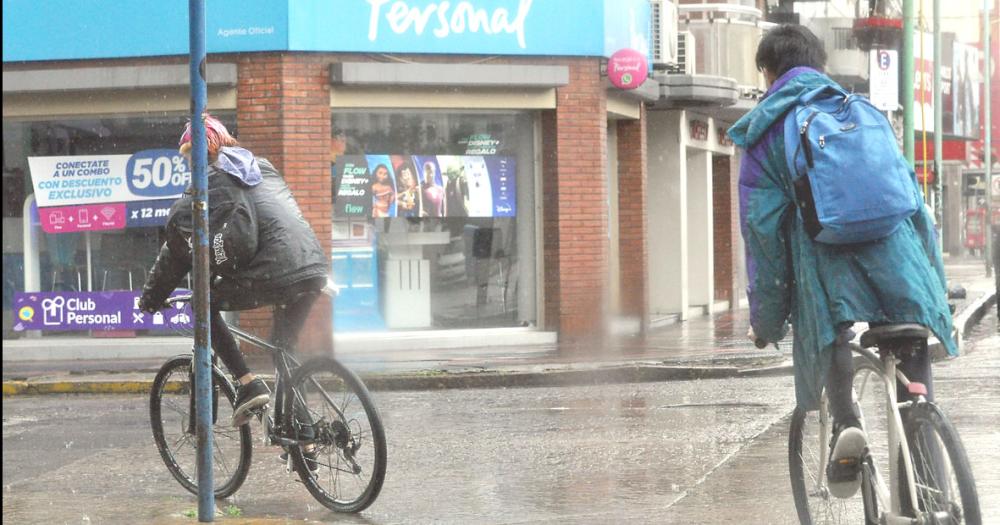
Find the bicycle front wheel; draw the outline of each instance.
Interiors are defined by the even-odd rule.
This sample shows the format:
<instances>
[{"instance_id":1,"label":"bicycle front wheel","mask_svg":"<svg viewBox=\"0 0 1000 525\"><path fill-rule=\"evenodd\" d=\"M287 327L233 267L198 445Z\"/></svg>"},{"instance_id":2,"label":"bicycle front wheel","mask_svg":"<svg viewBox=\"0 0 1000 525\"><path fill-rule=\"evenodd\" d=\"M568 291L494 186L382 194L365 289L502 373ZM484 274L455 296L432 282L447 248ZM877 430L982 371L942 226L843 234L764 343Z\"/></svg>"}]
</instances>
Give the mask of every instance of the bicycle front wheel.
<instances>
[{"instance_id":1,"label":"bicycle front wheel","mask_svg":"<svg viewBox=\"0 0 1000 525\"><path fill-rule=\"evenodd\" d=\"M966 453L956 430L936 405L929 403L921 403L911 408L904 423L913 462L918 508L920 512L933 515L934 523L942 523L980 525L982 521L976 486ZM907 495L904 499L904 509L908 506L906 500L910 500Z\"/></svg>"},{"instance_id":2,"label":"bicycle front wheel","mask_svg":"<svg viewBox=\"0 0 1000 525\"><path fill-rule=\"evenodd\" d=\"M290 449L294 465L307 489L323 505L337 512L359 512L373 503L379 494L384 480L387 456L385 434L379 414L368 390L357 376L332 358L318 358L304 364L292 377L292 400L286 401L285 413L286 425L303 444Z\"/></svg>"},{"instance_id":3,"label":"bicycle front wheel","mask_svg":"<svg viewBox=\"0 0 1000 525\"><path fill-rule=\"evenodd\" d=\"M185 489L194 494L198 494L198 477L197 473L198 449L195 421L192 355L181 355L170 359L161 367L154 380L150 395L150 417L153 437L162 458L171 474ZM213 480L216 498L225 498L236 492L246 479L251 461L252 445L249 423L236 429L230 426L235 396L235 392L231 383L218 369L213 368Z\"/></svg>"}]
</instances>

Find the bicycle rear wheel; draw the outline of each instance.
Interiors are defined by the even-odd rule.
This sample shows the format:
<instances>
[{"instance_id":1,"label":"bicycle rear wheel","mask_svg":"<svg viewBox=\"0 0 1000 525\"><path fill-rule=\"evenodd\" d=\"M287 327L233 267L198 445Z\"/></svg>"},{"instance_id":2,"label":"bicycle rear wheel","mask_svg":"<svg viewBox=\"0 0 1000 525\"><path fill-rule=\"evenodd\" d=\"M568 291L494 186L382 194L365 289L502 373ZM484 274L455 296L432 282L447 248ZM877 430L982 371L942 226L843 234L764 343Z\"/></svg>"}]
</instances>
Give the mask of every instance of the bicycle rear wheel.
<instances>
[{"instance_id":1,"label":"bicycle rear wheel","mask_svg":"<svg viewBox=\"0 0 1000 525\"><path fill-rule=\"evenodd\" d=\"M198 448L194 419L192 356L182 355L171 358L161 367L154 380L150 395L150 421L155 442L162 458L168 469L174 477L185 489L194 494L198 494L197 477ZM232 417L235 394L232 384L218 369L213 368L213 480L216 498L225 498L236 492L246 479L251 461L252 445L249 424L236 428L229 426Z\"/></svg>"},{"instance_id":2,"label":"bicycle rear wheel","mask_svg":"<svg viewBox=\"0 0 1000 525\"><path fill-rule=\"evenodd\" d=\"M904 422L914 467L918 505L920 512L936 514L934 523L942 523L980 525L982 521L976 486L966 453L956 430L937 406L931 403L922 403L911 408ZM904 508L908 507L908 495L904 500Z\"/></svg>"},{"instance_id":3,"label":"bicycle rear wheel","mask_svg":"<svg viewBox=\"0 0 1000 525\"><path fill-rule=\"evenodd\" d=\"M372 504L379 494L384 480L387 456L385 434L379 414L369 392L357 376L332 358L318 358L306 363L295 372L292 379L292 399L286 401L284 413L287 429L291 429L304 445L292 447L290 451L293 463L307 489L323 505L337 512L359 512ZM310 449L310 455L315 454L318 469L314 474L306 467L307 459L303 452Z\"/></svg>"}]
</instances>

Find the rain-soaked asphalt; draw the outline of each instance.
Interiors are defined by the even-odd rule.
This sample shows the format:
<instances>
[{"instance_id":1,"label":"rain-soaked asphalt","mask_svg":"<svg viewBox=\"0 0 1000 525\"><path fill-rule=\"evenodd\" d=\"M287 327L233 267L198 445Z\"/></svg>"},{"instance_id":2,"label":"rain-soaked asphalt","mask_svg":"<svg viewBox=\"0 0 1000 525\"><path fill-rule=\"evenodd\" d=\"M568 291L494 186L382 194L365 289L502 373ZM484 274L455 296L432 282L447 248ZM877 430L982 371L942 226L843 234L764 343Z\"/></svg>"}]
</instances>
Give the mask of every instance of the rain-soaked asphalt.
<instances>
[{"instance_id":1,"label":"rain-soaked asphalt","mask_svg":"<svg viewBox=\"0 0 1000 525\"><path fill-rule=\"evenodd\" d=\"M787 473L787 416L793 406L791 377L580 387L375 393L389 436L389 469L380 499L359 517L339 516L319 507L277 460L278 450L255 443L254 462L248 481L232 501L246 518L359 523L794 523ZM197 507L196 499L180 488L163 466L150 437L145 396L46 396L6 398L3 403L3 523L194 523L181 514ZM936 365L938 398L959 429L972 460L987 523L1000 523L1000 361L1000 342L994 313L977 327L967 357Z\"/></svg>"}]
</instances>

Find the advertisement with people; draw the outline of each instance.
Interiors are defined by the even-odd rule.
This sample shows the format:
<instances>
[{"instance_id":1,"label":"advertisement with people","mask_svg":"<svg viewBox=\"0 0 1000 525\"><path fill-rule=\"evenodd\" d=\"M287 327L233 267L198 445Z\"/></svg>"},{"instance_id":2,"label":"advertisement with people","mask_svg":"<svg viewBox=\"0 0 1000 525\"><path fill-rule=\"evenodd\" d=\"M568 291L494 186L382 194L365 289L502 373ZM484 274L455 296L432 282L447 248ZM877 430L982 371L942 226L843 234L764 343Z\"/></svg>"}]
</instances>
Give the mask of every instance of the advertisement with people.
<instances>
[{"instance_id":1,"label":"advertisement with people","mask_svg":"<svg viewBox=\"0 0 1000 525\"><path fill-rule=\"evenodd\" d=\"M974 138L979 136L980 123L979 119L981 82L980 65L981 51L972 45L956 42L954 46L952 91L954 99L953 104L953 131L956 136Z\"/></svg>"},{"instance_id":2,"label":"advertisement with people","mask_svg":"<svg viewBox=\"0 0 1000 525\"><path fill-rule=\"evenodd\" d=\"M437 156L368 154L370 155L340 155L333 167L334 216L338 218L387 217L514 217L516 213L516 158L503 156L461 155L441 155Z\"/></svg>"}]
</instances>

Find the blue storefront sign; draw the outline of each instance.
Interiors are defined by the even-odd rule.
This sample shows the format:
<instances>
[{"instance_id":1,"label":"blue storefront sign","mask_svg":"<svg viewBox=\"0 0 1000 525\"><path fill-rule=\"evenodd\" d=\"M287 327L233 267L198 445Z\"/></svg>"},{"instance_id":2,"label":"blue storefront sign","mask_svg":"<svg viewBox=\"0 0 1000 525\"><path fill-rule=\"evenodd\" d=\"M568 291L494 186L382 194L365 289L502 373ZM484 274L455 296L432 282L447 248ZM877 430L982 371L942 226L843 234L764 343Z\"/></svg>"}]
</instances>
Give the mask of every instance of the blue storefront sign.
<instances>
[{"instance_id":1,"label":"blue storefront sign","mask_svg":"<svg viewBox=\"0 0 1000 525\"><path fill-rule=\"evenodd\" d=\"M217 0L207 3L207 48L210 53L261 51L302 51L582 56L608 56L626 46L648 54L651 10L647 0L306 0ZM175 55L188 54L188 12L186 3L130 0L115 2L3 0L3 62Z\"/></svg>"}]
</instances>

